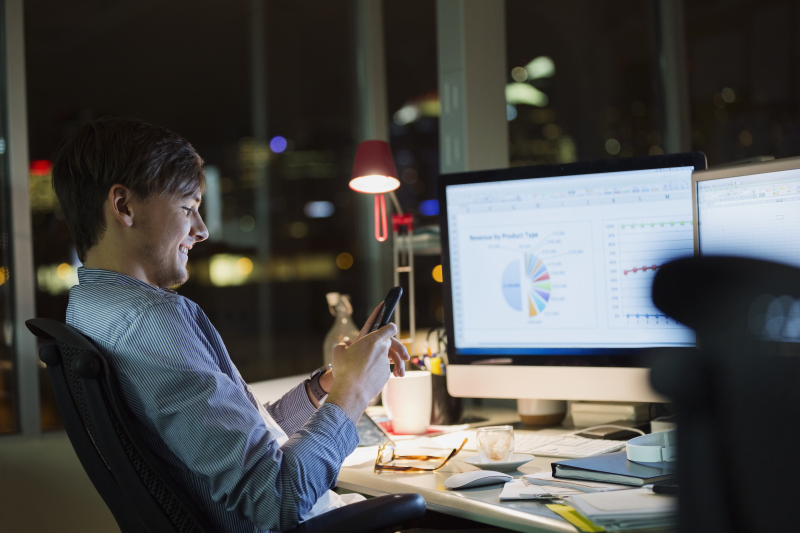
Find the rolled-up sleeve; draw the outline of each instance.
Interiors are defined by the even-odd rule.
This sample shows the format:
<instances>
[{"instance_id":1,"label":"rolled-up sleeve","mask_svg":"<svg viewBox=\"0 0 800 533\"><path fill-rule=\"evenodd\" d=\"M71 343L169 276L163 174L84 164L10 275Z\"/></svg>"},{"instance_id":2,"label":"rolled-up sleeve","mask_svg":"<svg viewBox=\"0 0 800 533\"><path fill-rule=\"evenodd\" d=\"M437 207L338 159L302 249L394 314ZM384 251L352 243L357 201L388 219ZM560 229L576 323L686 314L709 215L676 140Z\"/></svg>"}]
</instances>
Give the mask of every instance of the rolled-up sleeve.
<instances>
[{"instance_id":1,"label":"rolled-up sleeve","mask_svg":"<svg viewBox=\"0 0 800 533\"><path fill-rule=\"evenodd\" d=\"M334 485L342 462L358 443L355 425L338 406L325 404L319 409L301 409L298 415L288 415L299 397L296 388L273 407L282 412L283 425L292 437L280 448L241 385L221 370L214 348L215 339L206 337L189 308L170 302L156 305L142 313L116 343L114 365L129 407L138 418L161 438L168 449L209 487L212 499L251 522L262 530L286 530L296 525L322 494Z\"/></svg>"},{"instance_id":2,"label":"rolled-up sleeve","mask_svg":"<svg viewBox=\"0 0 800 533\"><path fill-rule=\"evenodd\" d=\"M308 422L311 417L317 410L310 401L306 388L305 380L274 403L265 404L265 407L274 420L279 424L286 434L290 436L297 432L300 428Z\"/></svg>"}]
</instances>

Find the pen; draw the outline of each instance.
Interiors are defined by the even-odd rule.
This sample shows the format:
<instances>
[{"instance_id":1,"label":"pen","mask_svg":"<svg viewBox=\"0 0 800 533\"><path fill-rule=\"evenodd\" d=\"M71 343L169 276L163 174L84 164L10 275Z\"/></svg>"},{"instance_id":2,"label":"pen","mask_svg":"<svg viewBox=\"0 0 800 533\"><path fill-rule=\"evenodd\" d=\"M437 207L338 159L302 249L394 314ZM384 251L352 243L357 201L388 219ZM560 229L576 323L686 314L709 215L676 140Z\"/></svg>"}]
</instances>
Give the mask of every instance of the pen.
<instances>
[{"instance_id":1,"label":"pen","mask_svg":"<svg viewBox=\"0 0 800 533\"><path fill-rule=\"evenodd\" d=\"M678 485L675 483L663 483L659 484L652 484L644 485L643 488L647 490L656 494L674 495L678 495Z\"/></svg>"},{"instance_id":2,"label":"pen","mask_svg":"<svg viewBox=\"0 0 800 533\"><path fill-rule=\"evenodd\" d=\"M560 500L564 498L564 495L548 493L539 493L535 494L525 493L521 493L519 494L527 499L548 500Z\"/></svg>"}]
</instances>

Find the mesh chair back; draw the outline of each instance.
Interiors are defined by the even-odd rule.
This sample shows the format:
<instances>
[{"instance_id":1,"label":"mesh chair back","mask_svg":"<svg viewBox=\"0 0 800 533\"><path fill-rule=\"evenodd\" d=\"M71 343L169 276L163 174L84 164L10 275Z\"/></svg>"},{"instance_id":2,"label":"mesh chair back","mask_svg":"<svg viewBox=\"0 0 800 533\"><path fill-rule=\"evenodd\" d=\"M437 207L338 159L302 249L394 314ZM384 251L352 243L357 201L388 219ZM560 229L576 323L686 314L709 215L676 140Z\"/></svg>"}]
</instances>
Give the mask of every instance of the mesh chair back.
<instances>
[{"instance_id":1,"label":"mesh chair back","mask_svg":"<svg viewBox=\"0 0 800 533\"><path fill-rule=\"evenodd\" d=\"M87 439L72 438L83 430L96 453L86 450L78 454L85 469L115 516L123 532L151 532L201 533L213 531L204 516L164 470L159 459L155 457L137 435L136 428L119 395L116 382L104 355L97 347L73 328L51 320L37 319L25 322L37 336L55 342L41 347L41 357L48 365L58 406L66 425L82 424L80 428L66 428L75 449L87 447ZM64 379L66 387L55 387L55 381ZM113 483L109 483L109 476L102 475L103 468L110 472ZM71 416L63 416L67 411L74 411Z\"/></svg>"},{"instance_id":2,"label":"mesh chair back","mask_svg":"<svg viewBox=\"0 0 800 533\"><path fill-rule=\"evenodd\" d=\"M660 310L697 331L698 348L693 354L659 358L653 366L652 378L655 388L674 401L678 422L680 505L680 531L686 533L756 533L780 530L793 519L796 502L796 480L800 475L800 463L795 458L800 437L800 386L800 269L786 265L751 259L727 257L700 257L677 260L660 268L653 283L653 300ZM769 487L769 513L753 496L756 487Z\"/></svg>"}]
</instances>

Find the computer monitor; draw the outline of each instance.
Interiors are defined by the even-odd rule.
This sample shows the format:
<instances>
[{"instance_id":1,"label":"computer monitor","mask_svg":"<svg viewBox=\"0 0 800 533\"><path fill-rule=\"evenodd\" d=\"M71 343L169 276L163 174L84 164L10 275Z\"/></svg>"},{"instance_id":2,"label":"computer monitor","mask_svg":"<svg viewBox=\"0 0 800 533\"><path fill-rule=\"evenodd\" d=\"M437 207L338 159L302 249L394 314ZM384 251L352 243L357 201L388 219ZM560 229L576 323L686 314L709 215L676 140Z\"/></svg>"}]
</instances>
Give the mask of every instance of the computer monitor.
<instances>
[{"instance_id":1,"label":"computer monitor","mask_svg":"<svg viewBox=\"0 0 800 533\"><path fill-rule=\"evenodd\" d=\"M784 263L800 268L800 240L797 235L800 224L800 156L765 162L727 167L696 173L693 178L694 205L696 216L696 252L701 255L722 255L750 257Z\"/></svg>"},{"instance_id":2,"label":"computer monitor","mask_svg":"<svg viewBox=\"0 0 800 533\"><path fill-rule=\"evenodd\" d=\"M663 401L649 386L646 357L695 346L693 331L667 317L652 305L650 289L654 273L665 261L694 254L691 173L706 166L704 154L691 153L605 161L515 168L441 175L438 188L442 239L446 329L448 337L448 390L455 396L476 397L626 401Z\"/></svg>"}]
</instances>

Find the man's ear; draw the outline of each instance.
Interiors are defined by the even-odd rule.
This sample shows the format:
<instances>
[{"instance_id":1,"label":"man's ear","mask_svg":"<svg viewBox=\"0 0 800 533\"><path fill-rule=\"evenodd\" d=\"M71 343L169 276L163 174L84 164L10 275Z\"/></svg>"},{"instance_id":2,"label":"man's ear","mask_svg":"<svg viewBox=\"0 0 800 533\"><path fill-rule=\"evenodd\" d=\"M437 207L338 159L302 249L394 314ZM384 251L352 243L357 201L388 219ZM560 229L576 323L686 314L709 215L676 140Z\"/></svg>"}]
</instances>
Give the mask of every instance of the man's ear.
<instances>
[{"instance_id":1,"label":"man's ear","mask_svg":"<svg viewBox=\"0 0 800 533\"><path fill-rule=\"evenodd\" d=\"M108 195L108 206L112 217L124 227L131 227L133 224L134 211L132 203L133 197L133 193L126 187L120 184L115 184L110 189Z\"/></svg>"}]
</instances>

